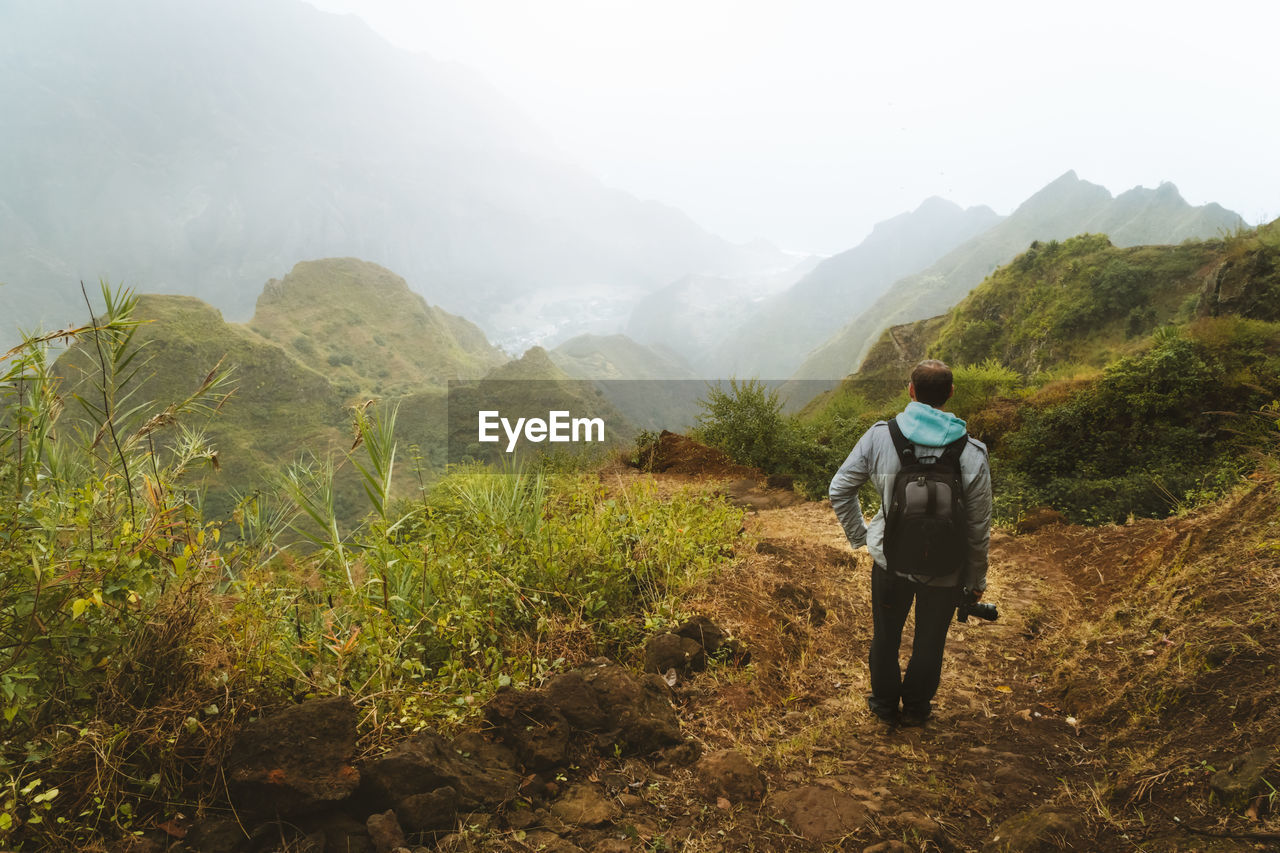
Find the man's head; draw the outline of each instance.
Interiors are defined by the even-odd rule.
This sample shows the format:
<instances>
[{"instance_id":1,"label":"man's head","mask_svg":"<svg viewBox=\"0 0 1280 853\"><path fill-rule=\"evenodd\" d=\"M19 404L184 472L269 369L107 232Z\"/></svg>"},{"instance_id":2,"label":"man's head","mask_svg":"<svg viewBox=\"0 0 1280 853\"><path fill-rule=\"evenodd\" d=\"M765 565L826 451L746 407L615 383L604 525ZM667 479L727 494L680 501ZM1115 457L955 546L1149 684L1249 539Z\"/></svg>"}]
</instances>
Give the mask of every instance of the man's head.
<instances>
[{"instance_id":1,"label":"man's head","mask_svg":"<svg viewBox=\"0 0 1280 853\"><path fill-rule=\"evenodd\" d=\"M909 392L911 399L940 409L951 396L954 391L952 370L943 362L931 359L920 362L913 370L910 379Z\"/></svg>"}]
</instances>

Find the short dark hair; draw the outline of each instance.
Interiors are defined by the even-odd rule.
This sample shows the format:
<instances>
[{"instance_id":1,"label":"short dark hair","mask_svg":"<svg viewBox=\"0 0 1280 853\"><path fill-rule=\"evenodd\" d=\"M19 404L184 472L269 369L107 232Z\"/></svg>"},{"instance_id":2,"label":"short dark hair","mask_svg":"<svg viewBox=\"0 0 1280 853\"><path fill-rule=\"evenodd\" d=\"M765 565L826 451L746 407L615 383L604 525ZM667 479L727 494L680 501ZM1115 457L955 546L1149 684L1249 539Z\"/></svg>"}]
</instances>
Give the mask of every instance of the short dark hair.
<instances>
[{"instance_id":1,"label":"short dark hair","mask_svg":"<svg viewBox=\"0 0 1280 853\"><path fill-rule=\"evenodd\" d=\"M953 372L943 361L930 359L920 362L912 371L910 380L914 387L917 401L936 407L945 403L950 397L953 386Z\"/></svg>"}]
</instances>

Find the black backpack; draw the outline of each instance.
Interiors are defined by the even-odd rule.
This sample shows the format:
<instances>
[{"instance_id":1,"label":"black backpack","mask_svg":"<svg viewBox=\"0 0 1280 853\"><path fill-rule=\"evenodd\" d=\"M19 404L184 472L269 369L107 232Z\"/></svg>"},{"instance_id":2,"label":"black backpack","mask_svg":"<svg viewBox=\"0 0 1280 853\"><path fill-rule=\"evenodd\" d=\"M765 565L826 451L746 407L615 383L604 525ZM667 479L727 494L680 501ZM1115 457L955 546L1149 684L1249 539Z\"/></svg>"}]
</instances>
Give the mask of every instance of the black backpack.
<instances>
[{"instance_id":1,"label":"black backpack","mask_svg":"<svg viewBox=\"0 0 1280 853\"><path fill-rule=\"evenodd\" d=\"M960 457L967 442L967 434L947 445L936 459L920 460L894 419L888 421L889 430L902 466L894 481L890 505L886 511L884 551L888 569L896 573L932 578L949 575L965 567L968 553L967 525Z\"/></svg>"}]
</instances>

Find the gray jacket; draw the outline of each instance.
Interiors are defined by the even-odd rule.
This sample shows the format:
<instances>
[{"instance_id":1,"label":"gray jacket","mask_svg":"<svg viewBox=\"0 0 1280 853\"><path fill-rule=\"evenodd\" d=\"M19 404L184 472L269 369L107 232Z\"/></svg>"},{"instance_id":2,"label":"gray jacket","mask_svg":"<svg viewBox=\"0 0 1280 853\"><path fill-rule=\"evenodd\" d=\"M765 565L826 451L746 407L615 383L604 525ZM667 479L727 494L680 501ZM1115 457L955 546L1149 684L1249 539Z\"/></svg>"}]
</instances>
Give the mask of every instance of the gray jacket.
<instances>
[{"instance_id":1,"label":"gray jacket","mask_svg":"<svg viewBox=\"0 0 1280 853\"><path fill-rule=\"evenodd\" d=\"M901 465L886 421L879 421L863 434L832 480L829 489L830 501L851 545L856 548L865 545L877 565L886 566L883 545L885 523L885 507L891 500L895 477ZM911 578L935 586L955 586L961 584L973 590L985 590L992 509L992 485L987 450L982 442L970 438L959 460L969 527L969 552L963 580L956 573L940 578ZM870 478L881 497L881 507L868 525L864 523L858 496L858 488ZM943 448L914 444L918 459L938 458Z\"/></svg>"}]
</instances>

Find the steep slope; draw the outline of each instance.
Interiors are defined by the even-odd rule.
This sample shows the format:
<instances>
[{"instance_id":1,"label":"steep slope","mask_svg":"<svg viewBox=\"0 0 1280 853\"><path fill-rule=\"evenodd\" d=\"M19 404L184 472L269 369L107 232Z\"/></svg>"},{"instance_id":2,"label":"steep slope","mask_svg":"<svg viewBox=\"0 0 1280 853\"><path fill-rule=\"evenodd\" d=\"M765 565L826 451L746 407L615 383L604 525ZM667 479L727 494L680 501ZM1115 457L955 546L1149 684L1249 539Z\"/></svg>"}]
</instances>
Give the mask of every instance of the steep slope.
<instances>
[{"instance_id":1,"label":"steep slope","mask_svg":"<svg viewBox=\"0 0 1280 853\"><path fill-rule=\"evenodd\" d=\"M349 258L301 262L284 279L267 281L249 327L340 385L366 394L392 395L444 384L451 379L476 378L508 360L506 356L488 342L479 328L464 319L427 304L421 296L412 292L403 278L376 264Z\"/></svg>"},{"instance_id":2,"label":"steep slope","mask_svg":"<svg viewBox=\"0 0 1280 853\"><path fill-rule=\"evenodd\" d=\"M394 268L431 301L484 321L485 310L517 294L546 286L615 284L642 292L693 271L735 271L757 257L708 234L677 211L607 189L585 172L564 164L535 128L493 91L463 69L393 48L355 18L326 14L298 0L125 0L107 5L85 0L18 0L0 5L0 110L8 119L0 143L0 282L0 312L11 324L61 324L77 313L77 280L106 277L143 291L195 294L239 319L248 315L261 282L302 258L356 256Z\"/></svg>"},{"instance_id":3,"label":"steep slope","mask_svg":"<svg viewBox=\"0 0 1280 853\"><path fill-rule=\"evenodd\" d=\"M482 379L486 382L524 382L529 381L567 383L574 381L572 377L558 366L544 348L535 346L529 349L518 358L510 360L490 370Z\"/></svg>"},{"instance_id":4,"label":"steep slope","mask_svg":"<svg viewBox=\"0 0 1280 853\"><path fill-rule=\"evenodd\" d=\"M897 280L927 267L957 246L994 226L1002 219L986 206L965 209L936 196L925 201L917 209L877 224L868 237L856 247L826 260L786 291L762 302L752 316L722 342L713 359L727 375L776 378L791 377L813 347L839 329L846 320L872 303Z\"/></svg>"},{"instance_id":5,"label":"steep slope","mask_svg":"<svg viewBox=\"0 0 1280 853\"><path fill-rule=\"evenodd\" d=\"M1227 240L1191 241L1175 246L1116 247L1103 235L1083 235L1060 242L1038 243L995 272L947 314L886 329L851 379L855 382L890 380L899 382L921 358L937 357L956 365L970 365L992 359L1027 376L1069 365L1098 368L1139 347L1153 330L1165 324L1183 324L1200 317L1234 316L1272 322L1280 320L1280 219L1248 235Z\"/></svg>"},{"instance_id":6,"label":"steep slope","mask_svg":"<svg viewBox=\"0 0 1280 853\"><path fill-rule=\"evenodd\" d=\"M1252 443L1269 428L1257 415L1280 395L1280 222L1255 231L1225 239L1169 246L1115 247L1103 236L1087 235L1036 245L991 276L945 316L889 328L854 375L807 407L805 414L816 426L840 427L842 411L887 416L897 407L909 369L923 356L943 357L957 368L957 394L948 404L992 451L997 515L1011 521L1047 505L1074 521L1094 523L1163 515L1222 493L1253 463ZM840 433L833 438L842 447L857 436Z\"/></svg>"},{"instance_id":7,"label":"steep slope","mask_svg":"<svg viewBox=\"0 0 1280 853\"><path fill-rule=\"evenodd\" d=\"M661 346L645 347L624 335L602 336L586 335L568 341L549 353L550 358L567 373L575 378L592 380L592 384L635 428L653 431L690 429L701 411L700 401L707 393L708 384L705 377L698 377L693 368L676 354Z\"/></svg>"},{"instance_id":8,"label":"steep slope","mask_svg":"<svg viewBox=\"0 0 1280 853\"><path fill-rule=\"evenodd\" d=\"M376 398L384 415L395 407L401 461L396 478L400 493L408 493L415 475L440 470L446 462L448 381L478 377L507 363L507 358L486 341L482 332L467 321L429 305L398 276L374 264L349 258L299 263L285 278L267 282L252 325L227 323L219 310L191 296L142 295L136 317L143 322L135 337L145 364L134 384L130 404L155 402L155 409L186 397L219 361L232 370L233 395L206 427L222 470L205 476L207 518L223 518L230 511L234 495L270 486L289 463L309 454L322 458L351 448L352 406ZM84 342L63 355L56 365L72 394L87 392L96 375L96 361ZM354 471L347 465L336 473L335 498L339 517L354 523L367 509ZM415 456L424 470L413 472ZM544 367L556 370L543 355Z\"/></svg>"},{"instance_id":9,"label":"steep slope","mask_svg":"<svg viewBox=\"0 0 1280 853\"><path fill-rule=\"evenodd\" d=\"M1062 240L1080 233L1106 233L1117 247L1149 243L1177 243L1192 237L1206 238L1233 231L1243 223L1239 216L1214 204L1194 208L1186 203L1170 183L1153 190L1137 188L1113 199L1106 189L1079 179L1074 172L1068 172L1028 199L1007 219L947 254L923 272L901 279L870 306L813 351L795 373L797 379L836 379L852 372L887 326L936 316L957 303L985 277L1036 240Z\"/></svg>"},{"instance_id":10,"label":"steep slope","mask_svg":"<svg viewBox=\"0 0 1280 853\"><path fill-rule=\"evenodd\" d=\"M219 311L193 297L169 295L141 295L135 317L143 322L135 336L143 366L125 392L131 392L130 406L155 401L143 417L191 394L219 361L233 372L228 386L235 390L220 411L202 426L218 456L220 470L203 475L205 518L222 520L230 513L236 492L245 493L273 482L283 467L307 450L321 456L349 444L349 417L343 408L347 400L328 378L243 326L225 322ZM98 369L91 342L83 342L60 356L54 371L65 379L67 395L91 396ZM68 411L78 421L81 412ZM140 424L124 425L129 430Z\"/></svg>"}]
</instances>

